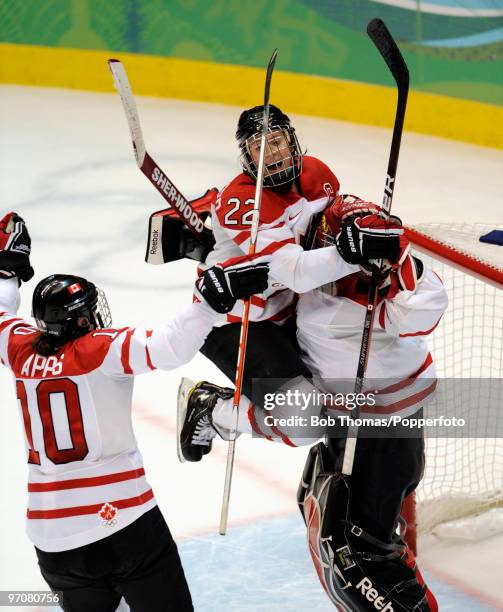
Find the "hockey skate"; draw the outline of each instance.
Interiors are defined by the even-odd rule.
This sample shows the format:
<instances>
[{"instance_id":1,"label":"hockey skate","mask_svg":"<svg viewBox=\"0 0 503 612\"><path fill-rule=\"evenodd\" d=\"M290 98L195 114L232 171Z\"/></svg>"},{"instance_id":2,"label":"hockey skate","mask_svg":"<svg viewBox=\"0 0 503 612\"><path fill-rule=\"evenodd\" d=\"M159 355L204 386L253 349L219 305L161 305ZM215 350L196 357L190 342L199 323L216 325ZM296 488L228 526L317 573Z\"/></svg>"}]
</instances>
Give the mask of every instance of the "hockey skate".
<instances>
[{"instance_id":1,"label":"hockey skate","mask_svg":"<svg viewBox=\"0 0 503 612\"><path fill-rule=\"evenodd\" d=\"M178 391L177 406L177 447L178 457L181 462L189 461L194 462L200 461L202 457L211 451L213 438L218 434L212 422L212 413L218 399L230 399L233 395L233 389L218 386L205 381L197 383L187 378L182 378Z\"/></svg>"}]
</instances>

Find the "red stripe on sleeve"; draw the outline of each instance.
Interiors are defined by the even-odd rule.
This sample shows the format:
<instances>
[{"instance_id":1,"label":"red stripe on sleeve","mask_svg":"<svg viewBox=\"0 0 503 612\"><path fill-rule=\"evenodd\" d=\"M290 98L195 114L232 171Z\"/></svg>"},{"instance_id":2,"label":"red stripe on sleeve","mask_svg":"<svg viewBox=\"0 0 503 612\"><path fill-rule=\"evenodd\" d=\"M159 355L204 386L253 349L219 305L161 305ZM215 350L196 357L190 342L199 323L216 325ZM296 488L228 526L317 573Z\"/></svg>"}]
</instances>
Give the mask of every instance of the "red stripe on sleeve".
<instances>
[{"instance_id":1,"label":"red stripe on sleeve","mask_svg":"<svg viewBox=\"0 0 503 612\"><path fill-rule=\"evenodd\" d=\"M270 243L269 245L259 252L252 255L248 255L236 257L233 257L227 260L220 264L224 267L235 265L246 262L250 262L258 258L262 257L266 255L270 255L277 251L283 247L288 244L295 244L295 238L289 238L284 240Z\"/></svg>"},{"instance_id":2,"label":"red stripe on sleeve","mask_svg":"<svg viewBox=\"0 0 503 612\"><path fill-rule=\"evenodd\" d=\"M250 230L244 230L240 232L234 237L233 238L234 242L238 245L240 245L248 239L249 239L251 233Z\"/></svg>"},{"instance_id":3,"label":"red stripe on sleeve","mask_svg":"<svg viewBox=\"0 0 503 612\"><path fill-rule=\"evenodd\" d=\"M251 304L262 308L265 308L266 304L266 300L256 295L252 295L250 299Z\"/></svg>"},{"instance_id":4,"label":"red stripe on sleeve","mask_svg":"<svg viewBox=\"0 0 503 612\"><path fill-rule=\"evenodd\" d=\"M379 324L382 329L386 329L385 326L386 303L385 301L384 301L383 300L381 308L379 312Z\"/></svg>"},{"instance_id":5,"label":"red stripe on sleeve","mask_svg":"<svg viewBox=\"0 0 503 612\"><path fill-rule=\"evenodd\" d=\"M408 397L391 404L382 406L378 405L372 406L365 406L364 411L365 413L378 414L391 414L407 408L419 403L431 394L432 394L437 385L437 379L434 379L430 386Z\"/></svg>"},{"instance_id":6,"label":"red stripe on sleeve","mask_svg":"<svg viewBox=\"0 0 503 612\"><path fill-rule=\"evenodd\" d=\"M10 319L9 319L0 324L0 332L4 330L5 328L14 323L23 320L20 318L12 318Z\"/></svg>"},{"instance_id":7,"label":"red stripe on sleeve","mask_svg":"<svg viewBox=\"0 0 503 612\"><path fill-rule=\"evenodd\" d=\"M240 323L242 320L243 319L239 316L238 316L227 314L226 317L228 323Z\"/></svg>"},{"instance_id":8,"label":"red stripe on sleeve","mask_svg":"<svg viewBox=\"0 0 503 612\"><path fill-rule=\"evenodd\" d=\"M295 238L289 238L284 240L270 243L270 244L257 254L259 256L273 253L280 249L284 246L288 244L295 244Z\"/></svg>"},{"instance_id":9,"label":"red stripe on sleeve","mask_svg":"<svg viewBox=\"0 0 503 612\"><path fill-rule=\"evenodd\" d=\"M417 336L428 335L433 332L440 322L442 316L441 316L432 328L428 330L423 331L419 331L411 333L399 334L400 337L412 337Z\"/></svg>"},{"instance_id":10,"label":"red stripe on sleeve","mask_svg":"<svg viewBox=\"0 0 503 612\"><path fill-rule=\"evenodd\" d=\"M123 342L121 352L121 361L123 368L125 374L133 374L133 371L130 365L130 348L131 338L135 330L131 329L126 332L126 337Z\"/></svg>"},{"instance_id":11,"label":"red stripe on sleeve","mask_svg":"<svg viewBox=\"0 0 503 612\"><path fill-rule=\"evenodd\" d=\"M293 304L290 304L275 314L268 318L268 320L273 321L280 321L289 317L293 313L294 309L294 308Z\"/></svg>"},{"instance_id":12,"label":"red stripe on sleeve","mask_svg":"<svg viewBox=\"0 0 503 612\"><path fill-rule=\"evenodd\" d=\"M261 437L265 438L270 441L272 441L271 437L262 432L256 420L254 412L255 406L250 402L247 414L250 424L254 433Z\"/></svg>"},{"instance_id":13,"label":"red stripe on sleeve","mask_svg":"<svg viewBox=\"0 0 503 612\"><path fill-rule=\"evenodd\" d=\"M148 367L152 370L156 369L151 360L149 351L148 346L148 339L150 339L152 335L153 331L154 330L147 330L146 335L147 339L147 343L145 348L146 352L146 358Z\"/></svg>"},{"instance_id":14,"label":"red stripe on sleeve","mask_svg":"<svg viewBox=\"0 0 503 612\"><path fill-rule=\"evenodd\" d=\"M277 427L273 425L270 425L271 429L282 441L285 444L292 447L296 447L296 445L284 434Z\"/></svg>"},{"instance_id":15,"label":"red stripe on sleeve","mask_svg":"<svg viewBox=\"0 0 503 612\"><path fill-rule=\"evenodd\" d=\"M433 363L432 354L429 352L425 360L418 370L408 378L379 390L378 394L380 395L394 393L414 383L419 376Z\"/></svg>"}]
</instances>

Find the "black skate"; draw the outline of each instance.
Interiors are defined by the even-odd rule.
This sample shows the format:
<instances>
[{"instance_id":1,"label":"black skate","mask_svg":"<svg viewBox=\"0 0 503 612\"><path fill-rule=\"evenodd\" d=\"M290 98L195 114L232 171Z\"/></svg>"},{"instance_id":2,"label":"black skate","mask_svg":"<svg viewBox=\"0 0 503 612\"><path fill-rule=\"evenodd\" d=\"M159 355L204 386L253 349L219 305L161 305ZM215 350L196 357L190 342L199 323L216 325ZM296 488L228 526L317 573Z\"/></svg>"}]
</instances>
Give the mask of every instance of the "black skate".
<instances>
[{"instance_id":1,"label":"black skate","mask_svg":"<svg viewBox=\"0 0 503 612\"><path fill-rule=\"evenodd\" d=\"M177 405L177 448L179 460L183 462L187 461L196 462L211 451L212 441L217 432L212 423L212 412L218 399L230 399L234 393L232 389L218 386L205 381L195 383L187 378L183 378L179 387Z\"/></svg>"}]
</instances>

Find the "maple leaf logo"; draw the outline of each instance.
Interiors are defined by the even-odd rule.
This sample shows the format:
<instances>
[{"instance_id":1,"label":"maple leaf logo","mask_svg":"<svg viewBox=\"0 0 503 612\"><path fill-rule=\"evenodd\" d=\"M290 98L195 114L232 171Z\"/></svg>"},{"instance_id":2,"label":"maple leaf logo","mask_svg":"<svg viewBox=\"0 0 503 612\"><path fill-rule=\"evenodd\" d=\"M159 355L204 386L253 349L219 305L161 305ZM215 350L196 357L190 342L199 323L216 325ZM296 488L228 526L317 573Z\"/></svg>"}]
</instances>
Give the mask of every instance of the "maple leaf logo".
<instances>
[{"instance_id":1,"label":"maple leaf logo","mask_svg":"<svg viewBox=\"0 0 503 612\"><path fill-rule=\"evenodd\" d=\"M99 512L99 516L103 519L103 523L110 526L115 524L117 515L118 509L109 503L107 501L102 507Z\"/></svg>"}]
</instances>

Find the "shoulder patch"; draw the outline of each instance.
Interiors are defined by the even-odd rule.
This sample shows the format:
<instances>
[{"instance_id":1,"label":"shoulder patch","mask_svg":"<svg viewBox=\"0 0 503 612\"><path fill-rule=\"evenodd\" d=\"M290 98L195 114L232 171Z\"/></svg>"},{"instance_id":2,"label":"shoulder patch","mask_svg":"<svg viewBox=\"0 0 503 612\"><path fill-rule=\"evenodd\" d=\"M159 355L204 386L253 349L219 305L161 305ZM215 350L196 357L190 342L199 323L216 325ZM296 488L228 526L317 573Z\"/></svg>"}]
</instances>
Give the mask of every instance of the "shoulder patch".
<instances>
[{"instance_id":1,"label":"shoulder patch","mask_svg":"<svg viewBox=\"0 0 503 612\"><path fill-rule=\"evenodd\" d=\"M314 157L308 156L304 156L301 178L302 191L308 200L312 200L324 197L335 197L339 191L340 185L336 176L324 162Z\"/></svg>"}]
</instances>

